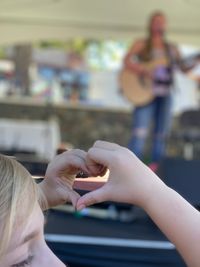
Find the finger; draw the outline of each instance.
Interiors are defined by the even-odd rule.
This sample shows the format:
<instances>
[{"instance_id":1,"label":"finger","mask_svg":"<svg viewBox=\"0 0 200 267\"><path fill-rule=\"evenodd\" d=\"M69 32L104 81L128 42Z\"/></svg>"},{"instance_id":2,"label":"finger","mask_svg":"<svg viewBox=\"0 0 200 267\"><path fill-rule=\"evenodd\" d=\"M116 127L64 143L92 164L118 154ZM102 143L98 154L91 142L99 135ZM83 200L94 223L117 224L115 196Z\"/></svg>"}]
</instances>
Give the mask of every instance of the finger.
<instances>
[{"instance_id":1,"label":"finger","mask_svg":"<svg viewBox=\"0 0 200 267\"><path fill-rule=\"evenodd\" d=\"M98 148L100 148L110 150L115 150L119 148L120 146L118 144L105 141L103 141L99 140L95 142L93 146L93 147Z\"/></svg>"},{"instance_id":2,"label":"finger","mask_svg":"<svg viewBox=\"0 0 200 267\"><path fill-rule=\"evenodd\" d=\"M86 157L87 153L86 151L79 149L73 149L71 150L63 153L67 153L72 154L79 157L83 159Z\"/></svg>"},{"instance_id":3,"label":"finger","mask_svg":"<svg viewBox=\"0 0 200 267\"><path fill-rule=\"evenodd\" d=\"M108 169L107 167L103 166L102 167L99 173L99 176L103 176L107 173Z\"/></svg>"},{"instance_id":4,"label":"finger","mask_svg":"<svg viewBox=\"0 0 200 267\"><path fill-rule=\"evenodd\" d=\"M86 160L87 152L84 151L79 149L74 149L69 152L71 152L71 156L75 157L73 162L73 158L71 164L74 164L74 167L76 167L81 170L79 171L82 173L78 174L80 173L77 174L81 176L79 177L88 177L89 173L89 171L86 164ZM75 161L76 159L76 163Z\"/></svg>"},{"instance_id":5,"label":"finger","mask_svg":"<svg viewBox=\"0 0 200 267\"><path fill-rule=\"evenodd\" d=\"M99 164L95 164L97 165L93 168L95 168L94 171L95 169L95 174L92 175L96 176L101 176L101 177L105 175L108 169L108 168L103 165Z\"/></svg>"},{"instance_id":6,"label":"finger","mask_svg":"<svg viewBox=\"0 0 200 267\"><path fill-rule=\"evenodd\" d=\"M73 158L68 158L68 166L66 166L62 169L59 171L59 175L62 175L67 176L71 174L74 175L79 174L77 173L81 172L85 174L89 174L90 171L89 170L87 166L86 167L86 163L83 159L76 157L71 157Z\"/></svg>"},{"instance_id":7,"label":"finger","mask_svg":"<svg viewBox=\"0 0 200 267\"><path fill-rule=\"evenodd\" d=\"M92 159L90 157L86 157L86 164L90 174L93 176L96 176L100 175L104 167L104 166L96 162Z\"/></svg>"},{"instance_id":8,"label":"finger","mask_svg":"<svg viewBox=\"0 0 200 267\"><path fill-rule=\"evenodd\" d=\"M77 160L79 159L83 161L84 163L86 158L87 153L85 151L77 149L73 149L73 150L65 152L61 155L60 156L61 160L64 160L63 164L66 164L66 166L69 164L73 163L77 158Z\"/></svg>"},{"instance_id":9,"label":"finger","mask_svg":"<svg viewBox=\"0 0 200 267\"><path fill-rule=\"evenodd\" d=\"M98 164L99 164L105 167L108 167L110 163L112 158L113 158L113 151L108 150L103 148L95 147L93 147L89 149L87 156L87 162L90 161L93 165Z\"/></svg>"},{"instance_id":10,"label":"finger","mask_svg":"<svg viewBox=\"0 0 200 267\"><path fill-rule=\"evenodd\" d=\"M104 186L94 191L90 192L79 198L78 203L77 201L76 209L79 210L80 210L88 206L102 202L106 201L106 189Z\"/></svg>"},{"instance_id":11,"label":"finger","mask_svg":"<svg viewBox=\"0 0 200 267\"><path fill-rule=\"evenodd\" d=\"M63 173L64 171L65 175L68 171L73 171L73 174L76 174L77 171L81 170L85 172L89 172L88 171L85 160L86 158L87 153L84 151L78 149L74 149L74 150L67 151L63 153L58 156L49 164L48 169L50 169L52 173L53 172L58 173L56 172Z\"/></svg>"},{"instance_id":12,"label":"finger","mask_svg":"<svg viewBox=\"0 0 200 267\"><path fill-rule=\"evenodd\" d=\"M83 160L84 161L86 157L87 153L85 151L78 149L72 149L74 150L67 151L61 154L56 157L57 164L60 164L58 165L65 167L63 166L69 165L67 164L71 162L69 161L74 159L72 158L79 158Z\"/></svg>"},{"instance_id":13,"label":"finger","mask_svg":"<svg viewBox=\"0 0 200 267\"><path fill-rule=\"evenodd\" d=\"M76 191L72 190L69 194L69 198L74 208L76 208L77 203L79 198L80 198L80 196Z\"/></svg>"}]
</instances>

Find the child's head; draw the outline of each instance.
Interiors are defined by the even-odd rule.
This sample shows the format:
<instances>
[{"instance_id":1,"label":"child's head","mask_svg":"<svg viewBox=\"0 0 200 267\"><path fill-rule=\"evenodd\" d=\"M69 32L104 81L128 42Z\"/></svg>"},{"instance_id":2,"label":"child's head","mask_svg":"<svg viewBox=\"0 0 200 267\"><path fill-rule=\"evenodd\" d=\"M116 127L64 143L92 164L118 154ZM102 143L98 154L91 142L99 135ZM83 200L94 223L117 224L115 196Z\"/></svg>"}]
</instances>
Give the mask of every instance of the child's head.
<instances>
[{"instance_id":1,"label":"child's head","mask_svg":"<svg viewBox=\"0 0 200 267\"><path fill-rule=\"evenodd\" d=\"M1 238L0 247L0 266L9 267L38 266L55 266L59 267L64 266L53 254L48 248L44 240L43 225L44 227L44 217L38 202L38 198L39 196L37 186L28 171L23 166L13 159L2 155L0 155L0 234Z\"/></svg>"}]
</instances>

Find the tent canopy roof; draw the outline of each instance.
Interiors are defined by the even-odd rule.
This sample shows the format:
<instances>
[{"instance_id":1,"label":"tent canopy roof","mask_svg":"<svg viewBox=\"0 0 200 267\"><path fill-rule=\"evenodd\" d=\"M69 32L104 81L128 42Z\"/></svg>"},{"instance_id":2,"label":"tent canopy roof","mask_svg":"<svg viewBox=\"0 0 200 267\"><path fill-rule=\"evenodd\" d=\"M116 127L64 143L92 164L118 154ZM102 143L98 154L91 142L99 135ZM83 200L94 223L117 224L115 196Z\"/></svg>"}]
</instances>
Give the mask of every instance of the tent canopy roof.
<instances>
[{"instance_id":1,"label":"tent canopy roof","mask_svg":"<svg viewBox=\"0 0 200 267\"><path fill-rule=\"evenodd\" d=\"M79 37L89 38L131 40L143 36L145 32L148 17L154 10L161 10L167 15L169 27L168 34L169 38L175 42L180 43L189 44L200 47L200 0L150 0L145 1L139 0L49 0L0 0L0 26L1 38L0 43L4 44L20 42L25 42L49 39L55 39L66 40L70 38Z\"/></svg>"}]
</instances>

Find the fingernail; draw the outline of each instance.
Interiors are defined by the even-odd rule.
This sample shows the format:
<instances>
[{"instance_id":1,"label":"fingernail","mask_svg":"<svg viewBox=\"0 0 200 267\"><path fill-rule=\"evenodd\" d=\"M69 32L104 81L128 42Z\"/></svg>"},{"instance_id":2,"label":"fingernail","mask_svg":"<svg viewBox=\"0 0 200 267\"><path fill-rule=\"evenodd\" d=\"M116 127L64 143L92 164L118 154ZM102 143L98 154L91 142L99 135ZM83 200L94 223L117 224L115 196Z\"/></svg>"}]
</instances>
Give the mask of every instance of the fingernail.
<instances>
[{"instance_id":1,"label":"fingernail","mask_svg":"<svg viewBox=\"0 0 200 267\"><path fill-rule=\"evenodd\" d=\"M78 211L83 209L87 207L83 204L82 204L78 206L77 209Z\"/></svg>"}]
</instances>

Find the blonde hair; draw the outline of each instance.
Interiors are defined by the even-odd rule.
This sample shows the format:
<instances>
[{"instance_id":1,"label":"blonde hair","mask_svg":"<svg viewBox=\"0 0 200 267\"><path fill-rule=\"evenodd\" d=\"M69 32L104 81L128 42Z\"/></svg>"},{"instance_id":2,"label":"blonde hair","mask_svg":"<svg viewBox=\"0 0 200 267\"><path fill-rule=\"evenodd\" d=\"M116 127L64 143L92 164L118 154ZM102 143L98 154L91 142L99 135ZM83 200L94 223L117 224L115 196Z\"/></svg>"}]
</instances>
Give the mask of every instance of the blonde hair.
<instances>
[{"instance_id":1,"label":"blonde hair","mask_svg":"<svg viewBox=\"0 0 200 267\"><path fill-rule=\"evenodd\" d=\"M1 233L0 254L0 259L5 254L12 236L14 230L15 224L19 221L22 228L27 224L30 217L33 211L38 200L38 192L36 184L27 170L18 162L12 158L5 156L0 154L0 229Z\"/></svg>"}]
</instances>

